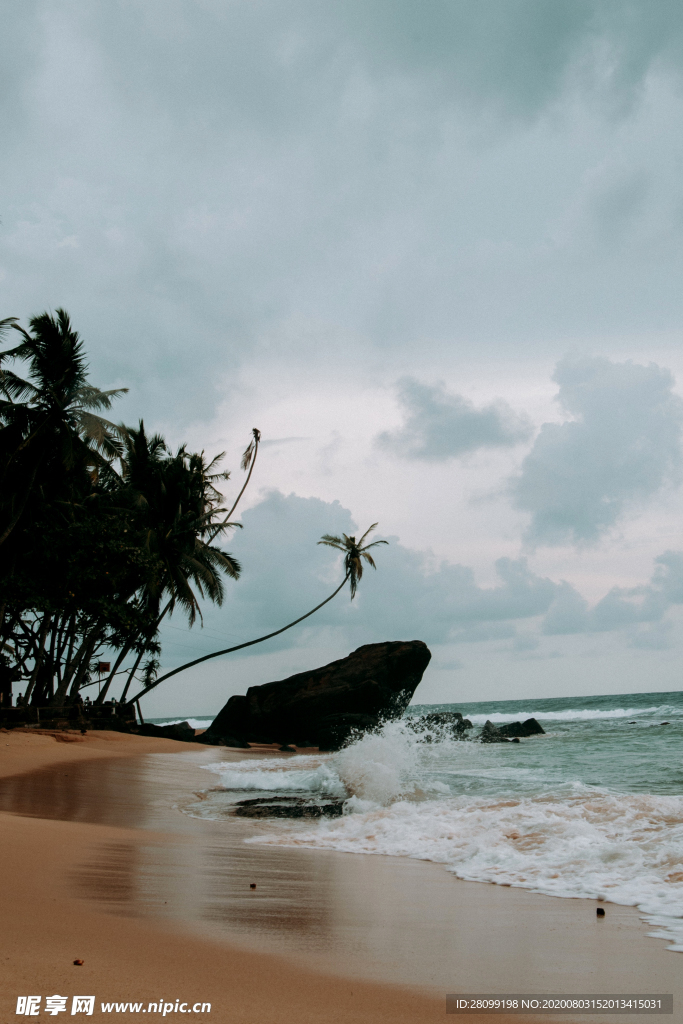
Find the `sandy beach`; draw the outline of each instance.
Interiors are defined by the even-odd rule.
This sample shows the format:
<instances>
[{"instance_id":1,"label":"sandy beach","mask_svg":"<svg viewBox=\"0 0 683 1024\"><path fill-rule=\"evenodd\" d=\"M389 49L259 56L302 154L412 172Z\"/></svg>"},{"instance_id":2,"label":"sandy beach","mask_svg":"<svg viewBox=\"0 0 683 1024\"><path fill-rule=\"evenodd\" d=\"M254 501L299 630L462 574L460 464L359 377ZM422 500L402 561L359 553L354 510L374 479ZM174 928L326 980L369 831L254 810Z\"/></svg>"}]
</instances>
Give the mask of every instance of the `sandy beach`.
<instances>
[{"instance_id":1,"label":"sandy beach","mask_svg":"<svg viewBox=\"0 0 683 1024\"><path fill-rule=\"evenodd\" d=\"M5 939L1 1020L14 1019L18 995L96 995L95 1017L105 1002L211 1003L211 1012L193 1012L194 1021L428 1021L445 1018L445 993L674 993L674 1020L679 1020L683 997L679 956L651 937L635 909L606 904L606 918L597 920L593 901L550 898L518 889L459 881L438 865L410 860L248 844L243 840L264 832L264 822L197 820L179 809L212 783L200 766L212 759L246 756L189 744L110 733L54 735L0 732L0 846L6 884L0 911Z\"/></svg>"}]
</instances>

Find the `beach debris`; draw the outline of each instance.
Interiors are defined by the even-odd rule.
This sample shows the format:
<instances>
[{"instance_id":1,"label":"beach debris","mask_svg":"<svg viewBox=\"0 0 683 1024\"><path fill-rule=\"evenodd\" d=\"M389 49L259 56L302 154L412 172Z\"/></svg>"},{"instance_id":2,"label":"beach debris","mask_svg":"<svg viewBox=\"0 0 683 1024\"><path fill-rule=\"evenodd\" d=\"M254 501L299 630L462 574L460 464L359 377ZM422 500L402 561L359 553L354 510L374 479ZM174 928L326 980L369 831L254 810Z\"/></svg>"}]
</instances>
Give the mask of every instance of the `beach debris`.
<instances>
[{"instance_id":1,"label":"beach debris","mask_svg":"<svg viewBox=\"0 0 683 1024\"><path fill-rule=\"evenodd\" d=\"M81 966L84 964L84 960L80 959L75 959L72 963L76 966Z\"/></svg>"},{"instance_id":2,"label":"beach debris","mask_svg":"<svg viewBox=\"0 0 683 1024\"><path fill-rule=\"evenodd\" d=\"M605 915L605 911L603 908L599 907L596 910L596 915L599 917L604 917Z\"/></svg>"},{"instance_id":3,"label":"beach debris","mask_svg":"<svg viewBox=\"0 0 683 1024\"><path fill-rule=\"evenodd\" d=\"M256 883L250 883L250 888L251 890L255 890L257 886Z\"/></svg>"},{"instance_id":4,"label":"beach debris","mask_svg":"<svg viewBox=\"0 0 683 1024\"><path fill-rule=\"evenodd\" d=\"M280 680L249 688L247 694L232 696L205 732L195 741L215 745L224 745L227 738L239 738L244 746L249 741L266 743L289 744L294 737L306 737L312 745L324 750L339 750L353 737L376 728L386 721L401 718L415 691L431 658L431 653L423 641L388 642L364 645L344 658L324 666Z\"/></svg>"},{"instance_id":5,"label":"beach debris","mask_svg":"<svg viewBox=\"0 0 683 1024\"><path fill-rule=\"evenodd\" d=\"M242 817L259 818L282 817L301 818L340 817L343 813L343 800L322 800L318 802L314 800L301 797L276 796L274 797L264 797L239 801L236 805L235 814Z\"/></svg>"}]
</instances>

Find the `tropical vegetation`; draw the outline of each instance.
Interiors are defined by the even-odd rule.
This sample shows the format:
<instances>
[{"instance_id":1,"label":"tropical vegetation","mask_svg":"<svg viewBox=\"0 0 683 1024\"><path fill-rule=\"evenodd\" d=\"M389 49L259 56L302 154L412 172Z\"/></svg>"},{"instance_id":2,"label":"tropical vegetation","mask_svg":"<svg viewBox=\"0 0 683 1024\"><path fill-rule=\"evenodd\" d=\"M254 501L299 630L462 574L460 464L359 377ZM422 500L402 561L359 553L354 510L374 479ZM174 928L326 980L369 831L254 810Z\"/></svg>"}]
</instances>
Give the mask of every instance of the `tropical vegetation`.
<instances>
[{"instance_id":1,"label":"tropical vegetation","mask_svg":"<svg viewBox=\"0 0 683 1024\"><path fill-rule=\"evenodd\" d=\"M164 680L197 663L271 638L313 614L350 582L352 599L365 562L375 567L368 549L384 542L364 543L375 524L360 538L325 535L320 542L344 552L344 578L335 592L306 614L267 636L195 660L159 677L161 622L177 608L192 625L201 618L201 601L223 604L226 582L240 578L240 563L221 546L227 532L238 525L232 518L252 476L261 438L255 428L240 465L247 477L229 508L224 507L222 490L231 475L220 468L225 452L210 460L182 445L174 452L160 434L149 435L142 420L134 427L116 424L104 416L126 389L103 391L90 383L83 344L64 309L32 318L25 330L14 317L0 322L0 335L19 334L18 344L0 352L0 692L13 682L23 689L23 703L58 706L73 702L97 675L101 685L95 702L104 702L116 690L121 701L135 701Z\"/></svg>"}]
</instances>

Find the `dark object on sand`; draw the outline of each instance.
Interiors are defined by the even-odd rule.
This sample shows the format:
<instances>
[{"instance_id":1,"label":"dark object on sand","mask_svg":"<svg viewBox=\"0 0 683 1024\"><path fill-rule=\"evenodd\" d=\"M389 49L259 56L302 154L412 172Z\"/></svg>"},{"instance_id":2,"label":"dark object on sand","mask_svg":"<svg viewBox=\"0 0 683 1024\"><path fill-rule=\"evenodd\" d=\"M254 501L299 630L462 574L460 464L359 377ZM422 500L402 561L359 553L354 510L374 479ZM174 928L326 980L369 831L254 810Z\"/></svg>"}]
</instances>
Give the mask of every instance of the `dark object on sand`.
<instances>
[{"instance_id":1,"label":"dark object on sand","mask_svg":"<svg viewBox=\"0 0 683 1024\"><path fill-rule=\"evenodd\" d=\"M256 887L256 883L250 883L250 888L251 890L255 890L257 886Z\"/></svg>"},{"instance_id":2,"label":"dark object on sand","mask_svg":"<svg viewBox=\"0 0 683 1024\"><path fill-rule=\"evenodd\" d=\"M81 959L75 959L72 963L76 966L82 966L85 962Z\"/></svg>"},{"instance_id":3,"label":"dark object on sand","mask_svg":"<svg viewBox=\"0 0 683 1024\"><path fill-rule=\"evenodd\" d=\"M545 731L533 717L521 723L514 722L501 726L496 726L487 719L479 738L482 743L499 743L535 735L545 734Z\"/></svg>"},{"instance_id":4,"label":"dark object on sand","mask_svg":"<svg viewBox=\"0 0 683 1024\"><path fill-rule=\"evenodd\" d=\"M596 915L599 917L604 917L605 915L605 911L603 908L599 907L596 910Z\"/></svg>"},{"instance_id":5,"label":"dark object on sand","mask_svg":"<svg viewBox=\"0 0 683 1024\"><path fill-rule=\"evenodd\" d=\"M297 674L286 679L248 688L247 695L231 697L204 734L197 738L199 742L213 744L223 743L226 736L239 737L244 741L303 745L298 741L305 736L308 743L325 750L339 750L352 736L375 728L385 721L400 718L408 705L431 658L430 650L421 640L364 645L345 658L320 668Z\"/></svg>"},{"instance_id":6,"label":"dark object on sand","mask_svg":"<svg viewBox=\"0 0 683 1024\"><path fill-rule=\"evenodd\" d=\"M279 747L280 751L285 752L289 752L296 753L296 749L290 745L286 744L283 745Z\"/></svg>"},{"instance_id":7,"label":"dark object on sand","mask_svg":"<svg viewBox=\"0 0 683 1024\"><path fill-rule=\"evenodd\" d=\"M343 800L322 801L317 803L307 798L283 796L285 797L265 797L240 801L236 806L235 814L242 817L259 818L281 817L300 818L340 817L343 813Z\"/></svg>"},{"instance_id":8,"label":"dark object on sand","mask_svg":"<svg viewBox=\"0 0 683 1024\"><path fill-rule=\"evenodd\" d=\"M464 719L460 712L436 712L423 715L411 715L404 718L404 724L420 735L423 742L429 742L442 737L446 738L463 739L468 731L472 726L470 719Z\"/></svg>"}]
</instances>

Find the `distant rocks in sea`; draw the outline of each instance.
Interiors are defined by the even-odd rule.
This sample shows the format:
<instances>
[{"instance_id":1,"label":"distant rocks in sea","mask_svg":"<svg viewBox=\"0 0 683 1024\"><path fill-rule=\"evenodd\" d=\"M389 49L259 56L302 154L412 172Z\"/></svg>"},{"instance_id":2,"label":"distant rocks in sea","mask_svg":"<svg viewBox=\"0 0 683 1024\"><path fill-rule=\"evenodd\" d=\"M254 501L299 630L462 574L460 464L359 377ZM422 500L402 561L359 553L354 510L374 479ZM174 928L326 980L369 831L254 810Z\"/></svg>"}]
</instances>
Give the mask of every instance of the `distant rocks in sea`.
<instances>
[{"instance_id":1,"label":"distant rocks in sea","mask_svg":"<svg viewBox=\"0 0 683 1024\"><path fill-rule=\"evenodd\" d=\"M465 719L460 712L436 712L423 715L411 715L404 719L405 724L418 735L423 742L432 742L444 738L462 739L466 737L468 730L472 729L472 723L469 719Z\"/></svg>"},{"instance_id":2,"label":"distant rocks in sea","mask_svg":"<svg viewBox=\"0 0 683 1024\"><path fill-rule=\"evenodd\" d=\"M530 718L523 722L513 722L498 726L487 720L479 737L481 743L489 743L518 742L520 738L525 738L535 735L545 734L545 730L540 725L535 718Z\"/></svg>"},{"instance_id":3,"label":"distant rocks in sea","mask_svg":"<svg viewBox=\"0 0 683 1024\"><path fill-rule=\"evenodd\" d=\"M534 717L522 722L513 722L498 726L487 720L479 736L471 737L469 732L473 727L472 722L460 713L451 711L408 716L403 721L415 733L422 742L437 742L446 739L474 739L484 743L494 743L517 742L521 739L546 733Z\"/></svg>"},{"instance_id":4,"label":"distant rocks in sea","mask_svg":"<svg viewBox=\"0 0 683 1024\"><path fill-rule=\"evenodd\" d=\"M193 742L195 738L195 730L191 727L187 721L161 726L150 723L145 723L136 727L135 732L139 735L152 737L172 739L187 742Z\"/></svg>"},{"instance_id":5,"label":"distant rocks in sea","mask_svg":"<svg viewBox=\"0 0 683 1024\"><path fill-rule=\"evenodd\" d=\"M431 658L431 653L423 641L397 641L364 645L345 658L321 667L280 680L249 688L246 695L232 696L198 741L214 745L245 746L248 742L275 743L281 746L304 746L317 746L322 750L337 750L346 744L351 737L376 728L384 722L402 717Z\"/></svg>"}]
</instances>

